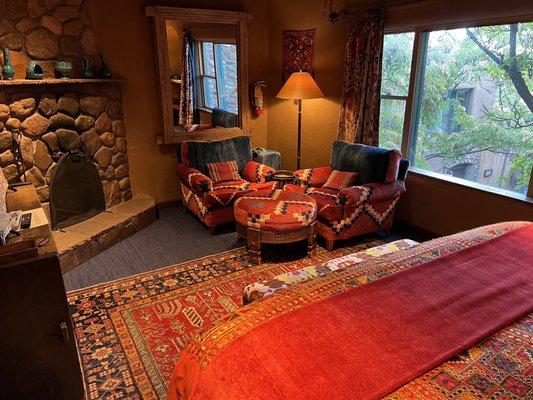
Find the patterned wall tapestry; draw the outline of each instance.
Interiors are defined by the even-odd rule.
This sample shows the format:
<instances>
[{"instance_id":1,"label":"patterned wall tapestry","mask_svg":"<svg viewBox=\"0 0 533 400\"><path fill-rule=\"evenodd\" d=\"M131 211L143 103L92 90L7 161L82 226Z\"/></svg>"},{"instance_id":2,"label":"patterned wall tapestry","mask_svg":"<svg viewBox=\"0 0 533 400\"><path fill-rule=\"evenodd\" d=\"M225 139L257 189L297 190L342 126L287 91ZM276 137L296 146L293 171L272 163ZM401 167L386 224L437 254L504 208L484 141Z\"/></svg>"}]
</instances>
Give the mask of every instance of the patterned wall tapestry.
<instances>
[{"instance_id":1,"label":"patterned wall tapestry","mask_svg":"<svg viewBox=\"0 0 533 400\"><path fill-rule=\"evenodd\" d=\"M316 29L310 29L308 30L283 30L282 57L282 75L283 82L284 81L289 78L293 72L297 72L301 70L313 74L314 70L314 57L316 41Z\"/></svg>"},{"instance_id":2,"label":"patterned wall tapestry","mask_svg":"<svg viewBox=\"0 0 533 400\"><path fill-rule=\"evenodd\" d=\"M346 47L342 99L338 133L338 139L352 143L360 143L374 146L378 145L379 112L380 104L381 72L384 30L384 17L379 11L374 11L357 16L350 21L348 28L348 37Z\"/></svg>"}]
</instances>

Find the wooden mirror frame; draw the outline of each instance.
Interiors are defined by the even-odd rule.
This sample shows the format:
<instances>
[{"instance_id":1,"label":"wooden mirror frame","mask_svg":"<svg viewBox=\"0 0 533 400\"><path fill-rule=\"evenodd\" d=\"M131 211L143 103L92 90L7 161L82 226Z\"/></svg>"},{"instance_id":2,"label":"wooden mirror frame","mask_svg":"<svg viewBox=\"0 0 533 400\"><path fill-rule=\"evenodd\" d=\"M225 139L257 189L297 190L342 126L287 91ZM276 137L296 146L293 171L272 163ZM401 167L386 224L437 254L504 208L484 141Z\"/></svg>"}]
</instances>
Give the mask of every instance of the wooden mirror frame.
<instances>
[{"instance_id":1,"label":"wooden mirror frame","mask_svg":"<svg viewBox=\"0 0 533 400\"><path fill-rule=\"evenodd\" d=\"M247 31L248 13L232 11L209 10L160 6L146 6L146 15L153 18L154 35L158 68L158 78L163 122L164 136L157 141L161 143L178 143L188 140L217 140L249 134L248 77L247 57L248 53ZM203 131L196 131L184 133L175 132L172 103L168 47L167 48L166 20L177 20L185 22L230 24L236 27L238 86L238 127L232 128L213 128Z\"/></svg>"}]
</instances>

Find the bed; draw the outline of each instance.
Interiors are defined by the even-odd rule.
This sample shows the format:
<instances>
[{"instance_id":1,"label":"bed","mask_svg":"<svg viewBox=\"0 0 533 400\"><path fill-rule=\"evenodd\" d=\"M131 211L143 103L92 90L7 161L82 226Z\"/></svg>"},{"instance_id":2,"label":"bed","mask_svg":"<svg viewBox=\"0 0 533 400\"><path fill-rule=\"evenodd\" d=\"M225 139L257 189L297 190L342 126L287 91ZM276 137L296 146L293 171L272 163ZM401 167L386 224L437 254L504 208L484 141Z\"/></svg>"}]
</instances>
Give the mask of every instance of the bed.
<instances>
[{"instance_id":1,"label":"bed","mask_svg":"<svg viewBox=\"0 0 533 400\"><path fill-rule=\"evenodd\" d=\"M169 386L168 400L187 399L446 399L472 399L476 398L519 399L533 397L533 222L505 222L437 239L355 265L293 286L243 307L189 343L175 366Z\"/></svg>"}]
</instances>

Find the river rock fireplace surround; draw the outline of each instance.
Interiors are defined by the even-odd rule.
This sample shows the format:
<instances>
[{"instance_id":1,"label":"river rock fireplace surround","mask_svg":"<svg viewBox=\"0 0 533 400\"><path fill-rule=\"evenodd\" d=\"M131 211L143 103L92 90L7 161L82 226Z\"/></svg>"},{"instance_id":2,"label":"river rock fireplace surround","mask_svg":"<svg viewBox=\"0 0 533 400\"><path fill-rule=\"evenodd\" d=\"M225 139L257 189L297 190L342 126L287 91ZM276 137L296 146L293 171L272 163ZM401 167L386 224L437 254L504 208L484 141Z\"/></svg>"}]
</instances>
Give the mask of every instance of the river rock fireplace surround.
<instances>
[{"instance_id":1,"label":"river rock fireplace surround","mask_svg":"<svg viewBox=\"0 0 533 400\"><path fill-rule=\"evenodd\" d=\"M10 183L26 181L34 185L51 226L56 229L53 234L60 256L63 271L70 269L151 223L155 220L155 207L153 199L145 195L133 196L130 185L126 128L123 118L121 89L119 80L100 81L73 80L26 82L19 84L4 83L0 92L0 164L6 177ZM85 163L87 168L78 178L56 179L55 175L65 162L71 165L73 173L77 173L78 162ZM101 193L93 196L94 204L82 207L72 207L73 203L86 194L89 183ZM65 207L65 200L55 204L54 200L72 189L75 183L81 193L71 193L67 201L72 205ZM56 221L58 206L71 217L67 224ZM80 215L69 215L73 211L80 211ZM51 215L51 201L54 211Z\"/></svg>"}]
</instances>

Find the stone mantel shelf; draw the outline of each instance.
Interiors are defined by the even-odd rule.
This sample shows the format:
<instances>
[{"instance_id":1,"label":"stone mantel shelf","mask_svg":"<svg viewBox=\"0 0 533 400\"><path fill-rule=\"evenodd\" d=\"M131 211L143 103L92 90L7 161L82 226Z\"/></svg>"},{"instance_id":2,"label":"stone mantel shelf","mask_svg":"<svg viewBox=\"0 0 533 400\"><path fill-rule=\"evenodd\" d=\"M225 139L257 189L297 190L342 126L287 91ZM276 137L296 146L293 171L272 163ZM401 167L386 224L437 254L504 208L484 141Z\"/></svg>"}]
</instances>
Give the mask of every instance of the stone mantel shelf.
<instances>
[{"instance_id":1,"label":"stone mantel shelf","mask_svg":"<svg viewBox=\"0 0 533 400\"><path fill-rule=\"evenodd\" d=\"M125 82L125 79L69 79L56 79L48 78L50 79L32 80L23 79L7 80L0 80L0 86L6 86L29 85L61 85L84 84L88 84L115 83L120 83Z\"/></svg>"}]
</instances>

